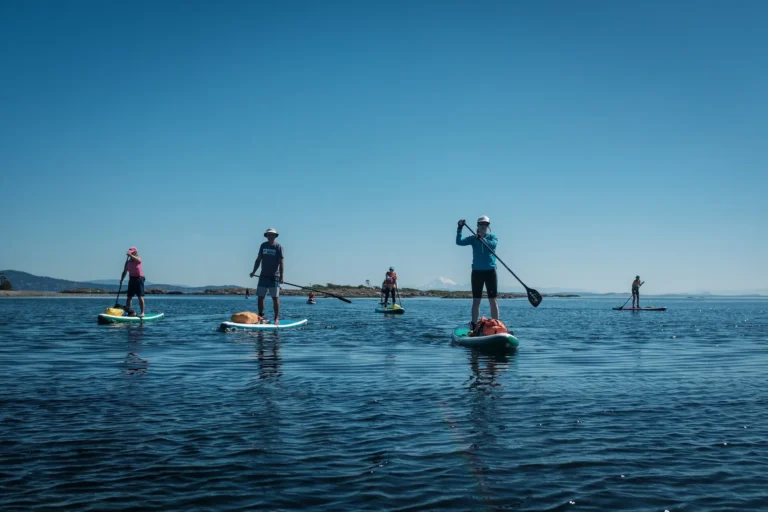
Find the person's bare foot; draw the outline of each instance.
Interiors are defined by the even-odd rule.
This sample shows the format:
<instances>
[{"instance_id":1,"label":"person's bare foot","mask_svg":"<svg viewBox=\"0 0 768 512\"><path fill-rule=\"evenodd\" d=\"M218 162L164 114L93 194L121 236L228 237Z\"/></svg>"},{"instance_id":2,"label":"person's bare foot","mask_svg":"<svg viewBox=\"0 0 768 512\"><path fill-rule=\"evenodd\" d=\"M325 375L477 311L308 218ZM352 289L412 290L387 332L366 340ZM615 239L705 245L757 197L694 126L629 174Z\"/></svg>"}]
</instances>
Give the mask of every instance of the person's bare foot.
<instances>
[{"instance_id":1,"label":"person's bare foot","mask_svg":"<svg viewBox=\"0 0 768 512\"><path fill-rule=\"evenodd\" d=\"M279 325L279 320L277 319L274 320L274 325Z\"/></svg>"}]
</instances>

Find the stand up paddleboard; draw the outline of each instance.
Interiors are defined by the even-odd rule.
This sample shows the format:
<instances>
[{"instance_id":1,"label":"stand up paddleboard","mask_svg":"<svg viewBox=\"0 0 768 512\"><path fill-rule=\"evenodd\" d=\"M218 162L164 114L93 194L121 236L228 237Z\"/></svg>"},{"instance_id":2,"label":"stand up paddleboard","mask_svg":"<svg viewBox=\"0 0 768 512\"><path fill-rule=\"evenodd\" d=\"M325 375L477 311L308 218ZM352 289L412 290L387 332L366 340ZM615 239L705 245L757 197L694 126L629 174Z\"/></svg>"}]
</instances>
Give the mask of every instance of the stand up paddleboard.
<instances>
[{"instance_id":1,"label":"stand up paddleboard","mask_svg":"<svg viewBox=\"0 0 768 512\"><path fill-rule=\"evenodd\" d=\"M262 331L271 331L297 328L305 325L309 322L306 318L299 320L280 320L280 324L276 325L274 323L260 324L242 324L229 321L221 323L220 328L221 331L237 330Z\"/></svg>"},{"instance_id":2,"label":"stand up paddleboard","mask_svg":"<svg viewBox=\"0 0 768 512\"><path fill-rule=\"evenodd\" d=\"M618 307L614 307L613 310L639 311L665 311L668 309L665 307L650 307L638 308L628 307L630 308L624 307L625 308Z\"/></svg>"},{"instance_id":3,"label":"stand up paddleboard","mask_svg":"<svg viewBox=\"0 0 768 512\"><path fill-rule=\"evenodd\" d=\"M470 329L467 325L455 328L452 334L452 340L456 343L463 346L487 350L504 351L513 351L518 347L519 341L513 334L507 333L502 333L484 336L469 336Z\"/></svg>"},{"instance_id":4,"label":"stand up paddleboard","mask_svg":"<svg viewBox=\"0 0 768 512\"><path fill-rule=\"evenodd\" d=\"M98 323L101 324L126 323L141 323L160 319L164 317L164 313L159 313L147 314L143 317L135 316L123 316L111 315L104 313L98 315Z\"/></svg>"},{"instance_id":5,"label":"stand up paddleboard","mask_svg":"<svg viewBox=\"0 0 768 512\"><path fill-rule=\"evenodd\" d=\"M386 307L382 307L376 308L376 312L387 314L404 314L405 310L400 306L399 305L395 305L395 306Z\"/></svg>"}]
</instances>

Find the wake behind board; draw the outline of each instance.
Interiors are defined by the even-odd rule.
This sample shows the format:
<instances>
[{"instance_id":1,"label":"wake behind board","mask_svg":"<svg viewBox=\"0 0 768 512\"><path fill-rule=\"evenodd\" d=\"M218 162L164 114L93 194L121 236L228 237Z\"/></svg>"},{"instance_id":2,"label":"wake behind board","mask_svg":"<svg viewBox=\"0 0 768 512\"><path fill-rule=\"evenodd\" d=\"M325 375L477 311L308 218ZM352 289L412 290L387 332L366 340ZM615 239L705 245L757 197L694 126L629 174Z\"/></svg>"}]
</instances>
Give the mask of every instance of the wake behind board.
<instances>
[{"instance_id":1,"label":"wake behind board","mask_svg":"<svg viewBox=\"0 0 768 512\"><path fill-rule=\"evenodd\" d=\"M403 314L406 312L405 311L401 306L397 305L396 306L384 307L380 307L375 309L376 312L387 314Z\"/></svg>"},{"instance_id":2,"label":"wake behind board","mask_svg":"<svg viewBox=\"0 0 768 512\"><path fill-rule=\"evenodd\" d=\"M665 307L654 307L634 308L632 307L628 308L614 307L613 310L639 311L665 311L668 309Z\"/></svg>"},{"instance_id":3,"label":"wake behind board","mask_svg":"<svg viewBox=\"0 0 768 512\"><path fill-rule=\"evenodd\" d=\"M98 315L98 323L101 324L128 323L141 323L160 319L164 317L164 313L159 313L147 314L143 317L135 316L123 316L111 315L104 313Z\"/></svg>"},{"instance_id":4,"label":"wake behind board","mask_svg":"<svg viewBox=\"0 0 768 512\"><path fill-rule=\"evenodd\" d=\"M299 320L280 320L280 324L276 325L274 323L260 324L242 324L229 321L221 323L220 328L221 331L239 330L260 331L271 331L297 328L305 325L309 322L306 318Z\"/></svg>"},{"instance_id":5,"label":"wake behind board","mask_svg":"<svg viewBox=\"0 0 768 512\"><path fill-rule=\"evenodd\" d=\"M519 341L515 336L509 333L505 333L483 336L469 336L470 328L467 326L460 326L453 330L452 337L453 341L458 344L463 346L487 350L502 351L513 351L518 347Z\"/></svg>"}]
</instances>

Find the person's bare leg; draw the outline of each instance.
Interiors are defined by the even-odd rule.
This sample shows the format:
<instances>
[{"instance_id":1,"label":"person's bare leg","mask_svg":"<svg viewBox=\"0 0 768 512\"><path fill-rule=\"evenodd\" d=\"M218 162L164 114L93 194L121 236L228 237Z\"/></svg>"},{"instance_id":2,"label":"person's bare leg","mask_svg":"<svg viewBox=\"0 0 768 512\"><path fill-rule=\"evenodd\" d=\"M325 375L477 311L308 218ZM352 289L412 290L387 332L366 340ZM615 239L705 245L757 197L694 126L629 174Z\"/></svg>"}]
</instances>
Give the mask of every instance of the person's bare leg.
<instances>
[{"instance_id":1,"label":"person's bare leg","mask_svg":"<svg viewBox=\"0 0 768 512\"><path fill-rule=\"evenodd\" d=\"M138 299L140 307L140 314L142 317L145 313L145 300L143 296L142 297L138 297Z\"/></svg>"},{"instance_id":2,"label":"person's bare leg","mask_svg":"<svg viewBox=\"0 0 768 512\"><path fill-rule=\"evenodd\" d=\"M496 298L489 298L490 308L492 320L493 319L499 320L499 309L498 302Z\"/></svg>"},{"instance_id":3,"label":"person's bare leg","mask_svg":"<svg viewBox=\"0 0 768 512\"><path fill-rule=\"evenodd\" d=\"M472 321L473 325L477 323L479 316L480 307L482 298L473 298L472 311Z\"/></svg>"},{"instance_id":4,"label":"person's bare leg","mask_svg":"<svg viewBox=\"0 0 768 512\"><path fill-rule=\"evenodd\" d=\"M279 325L279 318L280 304L279 297L273 297L273 301L274 317L275 318L274 323L275 325Z\"/></svg>"}]
</instances>

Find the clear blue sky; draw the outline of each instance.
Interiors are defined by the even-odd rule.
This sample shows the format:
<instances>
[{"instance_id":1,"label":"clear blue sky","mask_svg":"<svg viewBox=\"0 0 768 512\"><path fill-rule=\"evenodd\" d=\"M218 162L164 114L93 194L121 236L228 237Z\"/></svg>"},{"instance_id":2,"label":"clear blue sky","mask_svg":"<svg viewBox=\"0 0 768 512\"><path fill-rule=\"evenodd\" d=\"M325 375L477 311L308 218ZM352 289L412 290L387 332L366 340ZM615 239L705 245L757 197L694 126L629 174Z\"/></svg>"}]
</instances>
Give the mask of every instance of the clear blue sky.
<instances>
[{"instance_id":1,"label":"clear blue sky","mask_svg":"<svg viewBox=\"0 0 768 512\"><path fill-rule=\"evenodd\" d=\"M0 267L77 280L119 277L126 247L138 245L149 281L188 284L255 284L247 278L266 227L277 227L286 253L286 278L292 283L381 281L388 265L395 265L403 285L420 285L441 276L468 283L471 249L454 245L456 220L490 215L500 255L530 287L607 291L627 291L635 273L645 278L647 293L768 289L768 150L768 30L768 3L760 1L542 2L73 2L12 0L0 3L0 217ZM502 289L519 289L515 279L501 270Z\"/></svg>"}]
</instances>

